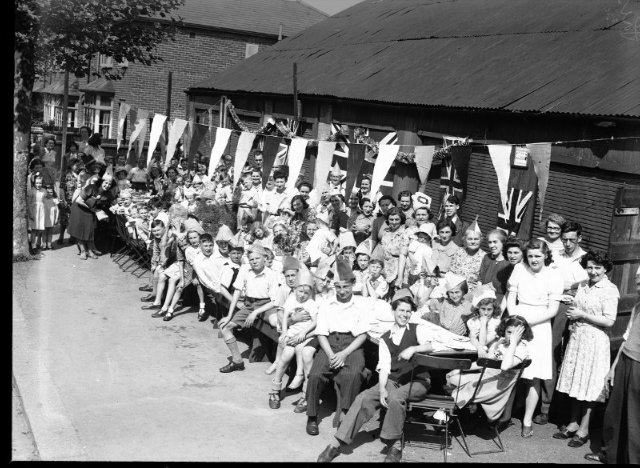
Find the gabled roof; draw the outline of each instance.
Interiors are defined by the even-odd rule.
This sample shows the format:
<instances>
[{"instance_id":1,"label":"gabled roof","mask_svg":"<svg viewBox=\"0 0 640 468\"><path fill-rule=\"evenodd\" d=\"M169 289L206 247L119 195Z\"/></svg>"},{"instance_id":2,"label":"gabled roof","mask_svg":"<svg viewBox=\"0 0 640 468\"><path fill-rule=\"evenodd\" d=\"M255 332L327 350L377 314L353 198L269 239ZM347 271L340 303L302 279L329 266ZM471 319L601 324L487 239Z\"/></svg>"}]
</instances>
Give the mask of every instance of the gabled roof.
<instances>
[{"instance_id":1,"label":"gabled roof","mask_svg":"<svg viewBox=\"0 0 640 468\"><path fill-rule=\"evenodd\" d=\"M60 79L52 82L51 84L45 85L43 87L35 88L35 85L32 92L35 92L45 94L60 95L64 95L64 80ZM78 91L77 86L74 86L74 83L69 83L69 96L80 96L80 93Z\"/></svg>"},{"instance_id":2,"label":"gabled roof","mask_svg":"<svg viewBox=\"0 0 640 468\"><path fill-rule=\"evenodd\" d=\"M632 29L640 1L622 2L615 0L367 0L326 19L296 36L288 38L211 78L194 85L189 92L216 91L292 95L292 62L298 63L298 91L300 95L423 106L603 115L640 116L640 44Z\"/></svg>"},{"instance_id":3,"label":"gabled roof","mask_svg":"<svg viewBox=\"0 0 640 468\"><path fill-rule=\"evenodd\" d=\"M277 37L279 33L279 25L283 24L283 36L291 36L325 19L327 15L309 6L294 0L186 0L184 5L170 14L173 18L182 17L183 24L267 35Z\"/></svg>"},{"instance_id":4,"label":"gabled roof","mask_svg":"<svg viewBox=\"0 0 640 468\"><path fill-rule=\"evenodd\" d=\"M86 84L80 86L80 90L85 92L96 93L111 94L115 94L115 88L112 80L109 80L103 77L97 79Z\"/></svg>"}]
</instances>

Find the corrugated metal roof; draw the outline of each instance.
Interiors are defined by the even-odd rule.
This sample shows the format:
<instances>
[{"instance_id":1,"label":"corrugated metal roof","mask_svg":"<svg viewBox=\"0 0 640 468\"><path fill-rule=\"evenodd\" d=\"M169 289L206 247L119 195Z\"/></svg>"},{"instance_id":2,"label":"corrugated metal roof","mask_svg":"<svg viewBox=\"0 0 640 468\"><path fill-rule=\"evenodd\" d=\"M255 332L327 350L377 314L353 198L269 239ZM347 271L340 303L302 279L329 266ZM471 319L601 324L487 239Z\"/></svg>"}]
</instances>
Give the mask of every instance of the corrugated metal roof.
<instances>
[{"instance_id":1,"label":"corrugated metal roof","mask_svg":"<svg viewBox=\"0 0 640 468\"><path fill-rule=\"evenodd\" d=\"M211 90L292 95L292 62L298 62L298 88L300 95L329 97L387 103L502 110L607 115L640 116L640 32L635 38L632 26L640 19L640 0L620 2L616 0L366 0L244 61L222 73L194 85L191 90Z\"/></svg>"},{"instance_id":2,"label":"corrugated metal roof","mask_svg":"<svg viewBox=\"0 0 640 468\"><path fill-rule=\"evenodd\" d=\"M184 23L207 27L219 28L279 36L279 25L283 24L283 36L292 36L324 19L328 16L313 8L294 0L186 0L185 4L170 15L174 17L181 16Z\"/></svg>"}]
</instances>

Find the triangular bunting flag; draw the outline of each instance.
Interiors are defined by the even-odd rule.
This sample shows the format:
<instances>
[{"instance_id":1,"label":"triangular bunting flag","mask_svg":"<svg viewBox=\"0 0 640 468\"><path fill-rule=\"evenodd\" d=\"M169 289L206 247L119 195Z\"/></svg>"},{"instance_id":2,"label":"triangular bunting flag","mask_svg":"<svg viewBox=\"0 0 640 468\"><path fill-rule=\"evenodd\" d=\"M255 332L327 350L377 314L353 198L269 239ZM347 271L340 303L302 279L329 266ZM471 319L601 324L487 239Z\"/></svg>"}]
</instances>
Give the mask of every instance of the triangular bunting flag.
<instances>
[{"instance_id":1,"label":"triangular bunting flag","mask_svg":"<svg viewBox=\"0 0 640 468\"><path fill-rule=\"evenodd\" d=\"M345 188L345 197L348 199L356 181L357 177L360 172L365 156L366 145L362 144L351 144L349 150L347 162L347 176Z\"/></svg>"},{"instance_id":2,"label":"triangular bunting flag","mask_svg":"<svg viewBox=\"0 0 640 468\"><path fill-rule=\"evenodd\" d=\"M213 147L211 153L209 162L208 173L209 176L213 175L221 159L228 144L229 140L232 130L227 128L217 127L215 134L215 139Z\"/></svg>"},{"instance_id":3,"label":"triangular bunting flag","mask_svg":"<svg viewBox=\"0 0 640 468\"><path fill-rule=\"evenodd\" d=\"M209 129L208 126L196 123L191 123L192 128L188 156L189 168L191 165L197 152Z\"/></svg>"},{"instance_id":4,"label":"triangular bunting flag","mask_svg":"<svg viewBox=\"0 0 640 468\"><path fill-rule=\"evenodd\" d=\"M147 125L148 110L138 108L137 112L137 116L135 125L130 137L129 142L128 149L128 153L132 150L133 144L143 132ZM138 157L139 158L141 150L138 150Z\"/></svg>"},{"instance_id":5,"label":"triangular bunting flag","mask_svg":"<svg viewBox=\"0 0 640 468\"><path fill-rule=\"evenodd\" d=\"M291 194L295 188L298 176L299 176L305 156L305 153L308 140L301 138L293 138L291 142L288 153L289 173L287 184L287 189Z\"/></svg>"},{"instance_id":6,"label":"triangular bunting flag","mask_svg":"<svg viewBox=\"0 0 640 468\"><path fill-rule=\"evenodd\" d=\"M236 186L240 178L242 170L248 158L249 153L251 150L256 134L249 132L242 132L240 135L235 154L234 162L233 187Z\"/></svg>"},{"instance_id":7,"label":"triangular bunting flag","mask_svg":"<svg viewBox=\"0 0 640 468\"><path fill-rule=\"evenodd\" d=\"M391 166L398 152L399 145L379 145L379 151L374 168L372 177L371 190L372 197L375 198L376 194Z\"/></svg>"},{"instance_id":8,"label":"triangular bunting flag","mask_svg":"<svg viewBox=\"0 0 640 468\"><path fill-rule=\"evenodd\" d=\"M169 129L169 134L167 146L166 161L167 165L173 157L176 149L177 144L185 129L188 123L185 119L176 118L170 126Z\"/></svg>"},{"instance_id":9,"label":"triangular bunting flag","mask_svg":"<svg viewBox=\"0 0 640 468\"><path fill-rule=\"evenodd\" d=\"M120 147L123 135L124 123L129 112L131 108L131 106L125 102L121 102L119 108L118 118L116 144L117 144L116 148L116 152L118 152Z\"/></svg>"},{"instance_id":10,"label":"triangular bunting flag","mask_svg":"<svg viewBox=\"0 0 640 468\"><path fill-rule=\"evenodd\" d=\"M500 194L502 207L506 210L508 195L508 186L511 167L511 159L512 145L488 145L489 153L497 176L499 192Z\"/></svg>"},{"instance_id":11,"label":"triangular bunting flag","mask_svg":"<svg viewBox=\"0 0 640 468\"><path fill-rule=\"evenodd\" d=\"M549 175L551 151L551 143L542 143L540 144L528 144L526 147L530 149L530 153L533 165L538 181L538 198L540 202L540 208L539 213L540 221L542 220L542 216L544 204L544 200L548 183Z\"/></svg>"},{"instance_id":12,"label":"triangular bunting flag","mask_svg":"<svg viewBox=\"0 0 640 468\"><path fill-rule=\"evenodd\" d=\"M433 155L435 151L435 146L416 146L414 151L415 157L414 159L420 179L421 184L425 184L427 180L429 174L433 159Z\"/></svg>"},{"instance_id":13,"label":"triangular bunting flag","mask_svg":"<svg viewBox=\"0 0 640 468\"><path fill-rule=\"evenodd\" d=\"M152 122L148 149L147 154L147 166L149 163L152 155L155 150L163 130L164 124L167 118L165 115L159 114L155 114Z\"/></svg>"},{"instance_id":14,"label":"triangular bunting flag","mask_svg":"<svg viewBox=\"0 0 640 468\"><path fill-rule=\"evenodd\" d=\"M335 142L325 141L318 141L318 148L314 178L314 186L318 194L322 194L327 188L327 181L336 144Z\"/></svg>"},{"instance_id":15,"label":"triangular bunting flag","mask_svg":"<svg viewBox=\"0 0 640 468\"><path fill-rule=\"evenodd\" d=\"M282 138L278 137L266 136L264 140L263 155L262 176L263 184L263 188L265 187L277 156L280 146Z\"/></svg>"}]
</instances>

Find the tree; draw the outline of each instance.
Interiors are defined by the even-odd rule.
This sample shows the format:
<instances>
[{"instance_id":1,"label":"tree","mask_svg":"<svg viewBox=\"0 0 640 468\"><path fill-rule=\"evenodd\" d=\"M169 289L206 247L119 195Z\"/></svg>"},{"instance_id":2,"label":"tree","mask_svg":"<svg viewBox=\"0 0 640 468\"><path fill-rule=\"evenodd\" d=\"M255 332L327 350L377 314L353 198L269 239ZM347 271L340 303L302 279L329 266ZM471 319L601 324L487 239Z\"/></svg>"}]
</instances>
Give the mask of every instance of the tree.
<instances>
[{"instance_id":1,"label":"tree","mask_svg":"<svg viewBox=\"0 0 640 468\"><path fill-rule=\"evenodd\" d=\"M26 194L27 165L29 150L31 118L30 111L31 94L37 66L51 66L81 77L90 73L89 60L97 53L109 56L119 62L125 60L149 65L163 60L156 53L156 45L163 41L174 38L176 19L167 15L183 4L185 0L86 0L75 2L67 0L15 0L14 99L14 153L13 256L17 258L28 257ZM107 76L113 79L120 78L117 71Z\"/></svg>"}]
</instances>

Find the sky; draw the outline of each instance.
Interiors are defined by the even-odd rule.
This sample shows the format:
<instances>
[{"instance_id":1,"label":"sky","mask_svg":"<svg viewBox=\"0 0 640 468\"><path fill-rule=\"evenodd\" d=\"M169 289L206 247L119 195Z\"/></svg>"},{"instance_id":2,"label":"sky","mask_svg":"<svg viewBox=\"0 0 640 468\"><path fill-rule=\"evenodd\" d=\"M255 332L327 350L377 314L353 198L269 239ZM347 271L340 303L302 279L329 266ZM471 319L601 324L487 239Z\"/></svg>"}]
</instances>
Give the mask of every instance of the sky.
<instances>
[{"instance_id":1,"label":"sky","mask_svg":"<svg viewBox=\"0 0 640 468\"><path fill-rule=\"evenodd\" d=\"M363 0L303 0L303 2L313 7L330 15L332 15L336 13L354 5Z\"/></svg>"}]
</instances>

